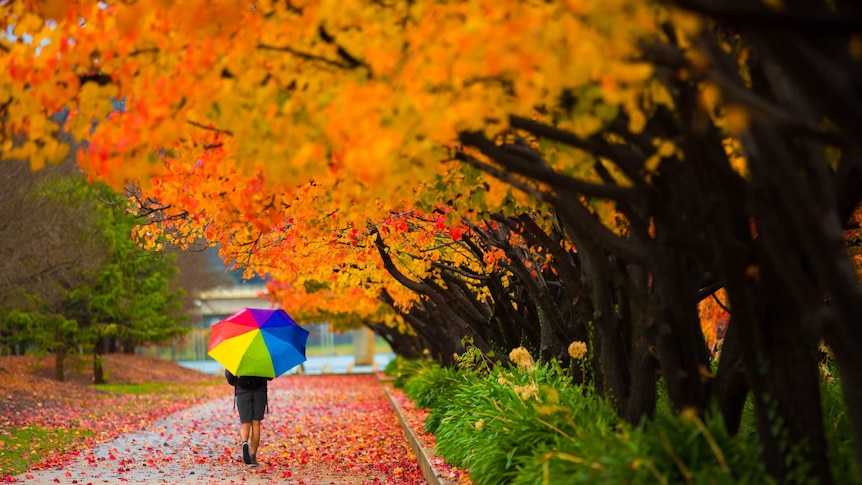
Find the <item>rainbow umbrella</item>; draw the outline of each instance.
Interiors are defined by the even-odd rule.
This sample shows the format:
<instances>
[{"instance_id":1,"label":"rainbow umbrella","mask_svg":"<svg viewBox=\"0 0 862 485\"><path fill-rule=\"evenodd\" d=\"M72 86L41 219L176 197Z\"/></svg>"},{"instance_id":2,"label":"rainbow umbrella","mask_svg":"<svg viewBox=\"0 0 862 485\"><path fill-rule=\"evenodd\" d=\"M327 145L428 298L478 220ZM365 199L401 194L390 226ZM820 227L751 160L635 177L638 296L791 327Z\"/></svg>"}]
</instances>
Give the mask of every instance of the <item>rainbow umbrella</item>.
<instances>
[{"instance_id":1,"label":"rainbow umbrella","mask_svg":"<svg viewBox=\"0 0 862 485\"><path fill-rule=\"evenodd\" d=\"M305 349L309 332L301 327L282 309L273 310L245 308L213 325L211 331L208 355L221 364L230 372L238 376L255 376L275 378L305 361Z\"/></svg>"}]
</instances>

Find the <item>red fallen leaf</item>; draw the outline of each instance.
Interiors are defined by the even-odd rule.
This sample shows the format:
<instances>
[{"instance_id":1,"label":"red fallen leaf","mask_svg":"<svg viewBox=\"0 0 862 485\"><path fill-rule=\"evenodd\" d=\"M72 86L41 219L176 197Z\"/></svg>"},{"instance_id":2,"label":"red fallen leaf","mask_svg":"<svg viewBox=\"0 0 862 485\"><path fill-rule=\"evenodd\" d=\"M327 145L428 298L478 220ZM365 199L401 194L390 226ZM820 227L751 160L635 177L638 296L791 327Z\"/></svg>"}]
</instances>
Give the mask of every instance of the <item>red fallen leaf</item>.
<instances>
[{"instance_id":1,"label":"red fallen leaf","mask_svg":"<svg viewBox=\"0 0 862 485\"><path fill-rule=\"evenodd\" d=\"M262 472L293 477L297 467L312 468L321 467L320 478L329 473L346 473L355 477L362 476L366 483L403 483L407 485L423 483L415 458L407 447L400 426L377 379L373 376L288 376L272 381L273 396L280 392L290 392L289 404L273 397L270 407L271 414L264 423L264 442L261 449ZM0 420L12 419L15 426L26 421L69 427L85 426L95 431L95 437L84 439L78 448L86 450L126 431L139 429L167 414L191 406L193 400L169 401L168 395L135 397L95 394L90 387L83 405L56 405L50 413L43 410L25 410L18 416L10 417L0 412ZM197 440L203 435L207 441L224 441L228 435L233 441L236 431L235 416L225 412L228 425L218 419L195 420L191 426L177 433L178 443L194 434ZM94 467L107 459L103 456L96 458L87 453L76 452L48 458L34 469L57 468L79 455ZM222 466L236 466L237 455L234 448L225 446L223 450L209 453L210 470ZM146 463L158 469L160 464L176 461L169 455L148 445ZM225 396L223 387L206 386L211 398ZM174 435L166 439L167 430L160 433L166 450L170 448ZM111 459L126 458L128 453L113 450ZM117 408L130 409L129 413L115 414ZM118 465L127 468L128 462L123 460ZM99 422L97 429L90 426Z\"/></svg>"}]
</instances>

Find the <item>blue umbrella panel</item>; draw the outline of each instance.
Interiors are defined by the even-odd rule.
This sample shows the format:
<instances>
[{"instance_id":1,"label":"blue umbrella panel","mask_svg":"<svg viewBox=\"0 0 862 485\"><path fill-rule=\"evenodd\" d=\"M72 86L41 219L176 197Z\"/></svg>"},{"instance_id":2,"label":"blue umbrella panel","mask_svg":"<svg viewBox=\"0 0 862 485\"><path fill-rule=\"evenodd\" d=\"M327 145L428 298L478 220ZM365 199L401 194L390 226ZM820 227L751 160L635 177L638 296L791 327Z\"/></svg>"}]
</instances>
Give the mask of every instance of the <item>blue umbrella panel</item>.
<instances>
[{"instance_id":1,"label":"blue umbrella panel","mask_svg":"<svg viewBox=\"0 0 862 485\"><path fill-rule=\"evenodd\" d=\"M292 318L283 310L250 309L246 308L217 323L212 327L208 354L235 375L271 377L282 375L306 360L305 351L309 332L294 322Z\"/></svg>"}]
</instances>

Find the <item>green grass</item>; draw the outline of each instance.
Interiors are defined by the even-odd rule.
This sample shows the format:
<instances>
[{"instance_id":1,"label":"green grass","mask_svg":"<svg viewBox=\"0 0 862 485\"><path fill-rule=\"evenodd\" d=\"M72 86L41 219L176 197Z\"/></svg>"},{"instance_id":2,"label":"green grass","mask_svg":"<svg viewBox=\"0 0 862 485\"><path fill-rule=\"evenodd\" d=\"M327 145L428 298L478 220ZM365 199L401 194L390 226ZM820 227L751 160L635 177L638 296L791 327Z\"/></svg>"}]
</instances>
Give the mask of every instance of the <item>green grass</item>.
<instances>
[{"instance_id":1,"label":"green grass","mask_svg":"<svg viewBox=\"0 0 862 485\"><path fill-rule=\"evenodd\" d=\"M65 452L72 448L73 443L79 443L82 438L92 436L93 432L85 429L67 428L45 428L36 426L23 428L3 430L0 434L0 469L2 473L1 480L6 474L14 475L24 472L44 458L47 453Z\"/></svg>"},{"instance_id":2,"label":"green grass","mask_svg":"<svg viewBox=\"0 0 862 485\"><path fill-rule=\"evenodd\" d=\"M135 395L159 393L167 391L174 391L179 390L183 392L189 392L189 390L183 388L187 386L179 386L173 383L152 382L150 383L118 384L103 384L95 385L96 389L116 394L128 394Z\"/></svg>"},{"instance_id":3,"label":"green grass","mask_svg":"<svg viewBox=\"0 0 862 485\"><path fill-rule=\"evenodd\" d=\"M136 395L169 393L178 394L188 394L193 392L196 387L201 386L210 386L214 383L189 384L185 384L158 382L150 382L148 383L112 384L113 383L94 385L96 389L116 394Z\"/></svg>"}]
</instances>

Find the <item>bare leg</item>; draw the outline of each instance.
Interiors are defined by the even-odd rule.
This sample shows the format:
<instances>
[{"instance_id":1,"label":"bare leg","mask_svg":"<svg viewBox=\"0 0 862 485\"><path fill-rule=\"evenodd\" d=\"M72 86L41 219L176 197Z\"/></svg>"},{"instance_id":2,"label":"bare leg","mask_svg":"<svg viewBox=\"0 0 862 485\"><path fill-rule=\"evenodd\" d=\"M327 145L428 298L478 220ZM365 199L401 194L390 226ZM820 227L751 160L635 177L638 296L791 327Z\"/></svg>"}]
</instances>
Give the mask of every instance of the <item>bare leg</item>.
<instances>
[{"instance_id":1,"label":"bare leg","mask_svg":"<svg viewBox=\"0 0 862 485\"><path fill-rule=\"evenodd\" d=\"M241 441L246 442L244 441L249 441L250 431L251 427L251 423L241 423Z\"/></svg>"},{"instance_id":2,"label":"bare leg","mask_svg":"<svg viewBox=\"0 0 862 485\"><path fill-rule=\"evenodd\" d=\"M259 446L261 435L261 421L254 420L251 424L251 434L249 443L250 447L250 452L253 456L256 454Z\"/></svg>"}]
</instances>

